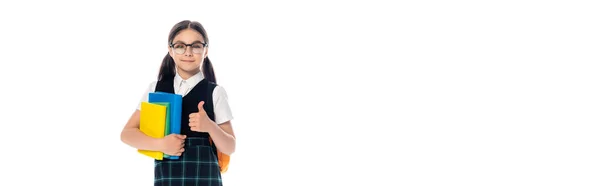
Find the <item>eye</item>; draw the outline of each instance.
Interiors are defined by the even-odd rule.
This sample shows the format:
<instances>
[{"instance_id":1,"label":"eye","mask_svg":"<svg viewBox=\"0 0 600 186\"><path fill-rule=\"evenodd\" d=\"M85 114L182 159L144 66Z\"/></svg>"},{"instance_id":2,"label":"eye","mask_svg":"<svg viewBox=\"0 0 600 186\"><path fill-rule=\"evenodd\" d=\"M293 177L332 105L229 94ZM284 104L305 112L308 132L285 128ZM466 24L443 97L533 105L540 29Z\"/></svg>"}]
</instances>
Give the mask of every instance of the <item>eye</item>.
<instances>
[{"instance_id":1,"label":"eye","mask_svg":"<svg viewBox=\"0 0 600 186\"><path fill-rule=\"evenodd\" d=\"M176 49L181 49L185 48L185 45L181 44L175 44L174 47Z\"/></svg>"},{"instance_id":2,"label":"eye","mask_svg":"<svg viewBox=\"0 0 600 186\"><path fill-rule=\"evenodd\" d=\"M204 46L201 44L193 44L192 47L195 48L201 48Z\"/></svg>"}]
</instances>

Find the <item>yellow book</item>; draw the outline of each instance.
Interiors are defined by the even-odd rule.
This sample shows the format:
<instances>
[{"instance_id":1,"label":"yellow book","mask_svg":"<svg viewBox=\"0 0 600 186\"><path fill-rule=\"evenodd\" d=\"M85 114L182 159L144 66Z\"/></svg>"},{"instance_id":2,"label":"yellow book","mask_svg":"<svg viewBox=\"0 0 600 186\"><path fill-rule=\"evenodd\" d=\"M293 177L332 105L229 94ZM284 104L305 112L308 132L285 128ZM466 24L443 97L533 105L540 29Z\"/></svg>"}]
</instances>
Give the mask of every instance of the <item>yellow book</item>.
<instances>
[{"instance_id":1,"label":"yellow book","mask_svg":"<svg viewBox=\"0 0 600 186\"><path fill-rule=\"evenodd\" d=\"M140 115L140 130L145 134L151 137L157 138L161 138L165 136L165 130L167 115L167 106L159 104L146 102L142 102L141 106ZM142 154L153 158L157 160L162 160L164 155L161 151L156 151L142 150L138 149L138 152Z\"/></svg>"}]
</instances>

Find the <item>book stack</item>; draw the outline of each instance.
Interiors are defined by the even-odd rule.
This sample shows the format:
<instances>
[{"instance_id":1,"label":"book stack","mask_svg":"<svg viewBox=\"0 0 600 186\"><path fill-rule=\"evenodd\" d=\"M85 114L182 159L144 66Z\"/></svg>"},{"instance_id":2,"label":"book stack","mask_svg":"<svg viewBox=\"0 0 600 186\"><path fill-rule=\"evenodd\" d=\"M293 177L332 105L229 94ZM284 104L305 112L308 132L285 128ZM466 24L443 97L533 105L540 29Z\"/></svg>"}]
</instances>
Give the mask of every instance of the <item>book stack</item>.
<instances>
[{"instance_id":1,"label":"book stack","mask_svg":"<svg viewBox=\"0 0 600 186\"><path fill-rule=\"evenodd\" d=\"M140 119L140 130L147 135L154 138L162 138L170 134L180 134L181 130L181 120L182 96L177 94L161 92L154 92L149 94L147 102L141 102ZM170 159L179 159L179 156L171 156L159 151L151 151L138 149L139 153L157 160Z\"/></svg>"}]
</instances>

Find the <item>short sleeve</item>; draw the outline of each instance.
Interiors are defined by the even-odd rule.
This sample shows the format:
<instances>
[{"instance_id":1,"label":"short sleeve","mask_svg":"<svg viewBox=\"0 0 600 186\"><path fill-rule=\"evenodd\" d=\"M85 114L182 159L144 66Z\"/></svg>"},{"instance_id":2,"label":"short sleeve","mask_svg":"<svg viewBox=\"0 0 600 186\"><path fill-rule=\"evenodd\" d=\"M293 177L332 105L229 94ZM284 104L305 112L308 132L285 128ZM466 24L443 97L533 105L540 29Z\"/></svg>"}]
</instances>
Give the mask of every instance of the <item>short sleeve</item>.
<instances>
[{"instance_id":1,"label":"short sleeve","mask_svg":"<svg viewBox=\"0 0 600 186\"><path fill-rule=\"evenodd\" d=\"M139 102L138 103L137 110L141 110L141 104L142 102L146 102L148 101L148 97L149 93L154 92L155 90L155 89L157 82L155 81L151 83L150 83L146 90L142 96Z\"/></svg>"},{"instance_id":2,"label":"short sleeve","mask_svg":"<svg viewBox=\"0 0 600 186\"><path fill-rule=\"evenodd\" d=\"M225 90L222 86L217 85L214 90L213 93L213 104L215 119L215 123L220 124L222 124L233 119L233 117L229 103L228 98L228 96Z\"/></svg>"}]
</instances>

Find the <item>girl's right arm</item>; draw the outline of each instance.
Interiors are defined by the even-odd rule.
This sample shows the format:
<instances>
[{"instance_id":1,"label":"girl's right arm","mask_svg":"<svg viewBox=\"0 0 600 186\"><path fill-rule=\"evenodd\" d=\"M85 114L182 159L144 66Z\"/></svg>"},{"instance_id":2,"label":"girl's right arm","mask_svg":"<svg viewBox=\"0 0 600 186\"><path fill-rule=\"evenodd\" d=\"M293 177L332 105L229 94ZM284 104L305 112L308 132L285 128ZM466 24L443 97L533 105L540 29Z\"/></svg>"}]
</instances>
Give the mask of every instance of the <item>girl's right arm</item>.
<instances>
[{"instance_id":1,"label":"girl's right arm","mask_svg":"<svg viewBox=\"0 0 600 186\"><path fill-rule=\"evenodd\" d=\"M184 151L184 141L186 137L185 135L175 134L170 134L162 138L154 138L149 136L145 134L139 130L140 120L140 112L136 108L136 110L129 119L121 133L121 141L137 149L155 151L159 151L169 155L180 156Z\"/></svg>"},{"instance_id":2,"label":"girl's right arm","mask_svg":"<svg viewBox=\"0 0 600 186\"><path fill-rule=\"evenodd\" d=\"M140 120L140 111L136 109L136 110L131 116L123 129L121 133L121 141L135 148L143 150L158 151L163 151L162 147L161 138L154 138L149 136L145 134L139 130Z\"/></svg>"}]
</instances>

